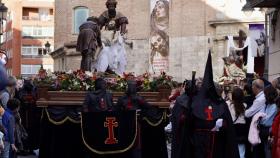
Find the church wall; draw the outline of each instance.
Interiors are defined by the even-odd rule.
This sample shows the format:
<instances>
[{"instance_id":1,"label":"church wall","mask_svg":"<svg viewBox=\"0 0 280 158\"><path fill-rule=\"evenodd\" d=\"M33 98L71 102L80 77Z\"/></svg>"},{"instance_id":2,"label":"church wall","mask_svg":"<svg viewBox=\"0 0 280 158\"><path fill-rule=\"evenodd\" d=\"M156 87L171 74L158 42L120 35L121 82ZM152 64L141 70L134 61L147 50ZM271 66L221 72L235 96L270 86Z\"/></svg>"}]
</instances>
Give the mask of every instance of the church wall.
<instances>
[{"instance_id":1,"label":"church wall","mask_svg":"<svg viewBox=\"0 0 280 158\"><path fill-rule=\"evenodd\" d=\"M191 78L191 70L196 70L199 76L203 76L208 50L211 48L213 55L213 61L214 75L217 79L222 74L223 66L222 58L225 53L226 41L220 39L227 35L237 35L240 28L246 28L244 23L238 23L226 22L231 20L238 21L243 18L243 13L240 18L230 17L232 15L226 12L233 12L232 4L232 0L219 0L219 3L215 0L170 0L169 31L170 38L169 67L168 74L173 75L177 81L182 81L186 78ZM133 47L131 50L127 45L127 59L128 63L127 68L127 72L134 72L137 74L141 74L149 70L149 55L151 51L149 42L150 24L150 2L147 0L119 0L117 10L121 12L128 17L129 21L128 30L128 39L133 42ZM59 0L55 2L56 7L55 38L55 47L58 48L62 46L66 43L72 42L77 40L77 35L72 33L73 17L73 9L77 6L87 6L90 10L90 15L99 16L106 8L105 4L106 0ZM209 24L212 20L219 22L225 22L214 26ZM66 63L66 69L71 68ZM77 63L78 57L75 61Z\"/></svg>"},{"instance_id":2,"label":"church wall","mask_svg":"<svg viewBox=\"0 0 280 158\"><path fill-rule=\"evenodd\" d=\"M279 67L280 59L280 14L278 14L277 23L275 33L275 40L270 39L269 47L269 79L272 80L275 78L280 76L280 65Z\"/></svg>"}]
</instances>

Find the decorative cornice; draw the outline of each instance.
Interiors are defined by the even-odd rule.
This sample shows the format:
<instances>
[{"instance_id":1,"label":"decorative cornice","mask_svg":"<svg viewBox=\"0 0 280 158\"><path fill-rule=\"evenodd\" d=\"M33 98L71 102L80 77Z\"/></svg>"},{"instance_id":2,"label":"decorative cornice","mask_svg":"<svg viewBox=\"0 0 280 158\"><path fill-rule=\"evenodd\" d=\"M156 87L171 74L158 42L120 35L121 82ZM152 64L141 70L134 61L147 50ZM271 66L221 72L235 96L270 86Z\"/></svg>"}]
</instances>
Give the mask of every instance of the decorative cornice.
<instances>
[{"instance_id":1,"label":"decorative cornice","mask_svg":"<svg viewBox=\"0 0 280 158\"><path fill-rule=\"evenodd\" d=\"M231 24L246 23L264 23L265 21L261 19L257 18L255 19L245 19L239 20L235 19L223 20L212 20L208 21L208 24L214 27L218 26L219 25Z\"/></svg>"}]
</instances>

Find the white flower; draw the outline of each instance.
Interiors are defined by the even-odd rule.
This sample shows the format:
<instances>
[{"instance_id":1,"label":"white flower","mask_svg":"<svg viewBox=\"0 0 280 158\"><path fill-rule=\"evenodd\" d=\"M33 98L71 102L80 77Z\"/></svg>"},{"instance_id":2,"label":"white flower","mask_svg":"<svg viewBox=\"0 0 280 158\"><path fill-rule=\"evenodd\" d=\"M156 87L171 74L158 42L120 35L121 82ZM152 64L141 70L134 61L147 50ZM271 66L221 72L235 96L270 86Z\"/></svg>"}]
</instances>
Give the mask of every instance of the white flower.
<instances>
[{"instance_id":1,"label":"white flower","mask_svg":"<svg viewBox=\"0 0 280 158\"><path fill-rule=\"evenodd\" d=\"M74 71L70 70L65 73L67 74L72 74L73 72Z\"/></svg>"},{"instance_id":2,"label":"white flower","mask_svg":"<svg viewBox=\"0 0 280 158\"><path fill-rule=\"evenodd\" d=\"M51 78L55 80L56 78L57 80L57 77L54 73L53 75L52 73Z\"/></svg>"},{"instance_id":3,"label":"white flower","mask_svg":"<svg viewBox=\"0 0 280 158\"><path fill-rule=\"evenodd\" d=\"M94 77L93 76L92 72L88 71L85 71L86 76L90 77Z\"/></svg>"}]
</instances>

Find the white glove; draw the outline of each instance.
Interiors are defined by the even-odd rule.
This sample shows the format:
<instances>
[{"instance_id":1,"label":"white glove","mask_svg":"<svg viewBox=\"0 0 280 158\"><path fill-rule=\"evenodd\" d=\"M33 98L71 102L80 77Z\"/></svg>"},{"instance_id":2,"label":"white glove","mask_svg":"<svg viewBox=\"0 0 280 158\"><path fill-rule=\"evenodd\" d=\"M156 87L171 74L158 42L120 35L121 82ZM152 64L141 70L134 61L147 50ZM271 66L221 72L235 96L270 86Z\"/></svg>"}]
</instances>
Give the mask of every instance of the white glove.
<instances>
[{"instance_id":1,"label":"white glove","mask_svg":"<svg viewBox=\"0 0 280 158\"><path fill-rule=\"evenodd\" d=\"M223 119L219 119L216 121L216 125L215 126L211 131L219 131L219 130L223 125Z\"/></svg>"}]
</instances>

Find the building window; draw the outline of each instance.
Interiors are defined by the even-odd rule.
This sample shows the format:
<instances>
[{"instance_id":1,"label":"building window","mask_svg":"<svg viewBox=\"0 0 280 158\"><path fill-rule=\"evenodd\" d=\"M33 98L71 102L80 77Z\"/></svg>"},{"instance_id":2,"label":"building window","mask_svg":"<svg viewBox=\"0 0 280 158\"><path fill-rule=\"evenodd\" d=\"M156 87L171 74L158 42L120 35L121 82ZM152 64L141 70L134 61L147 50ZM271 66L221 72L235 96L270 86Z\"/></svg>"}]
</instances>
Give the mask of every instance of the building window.
<instances>
[{"instance_id":1,"label":"building window","mask_svg":"<svg viewBox=\"0 0 280 158\"><path fill-rule=\"evenodd\" d=\"M7 56L9 59L13 57L12 49L8 49L7 52Z\"/></svg>"},{"instance_id":2,"label":"building window","mask_svg":"<svg viewBox=\"0 0 280 158\"><path fill-rule=\"evenodd\" d=\"M81 24L85 22L89 15L89 9L86 7L77 7L75 8L74 9L74 21L73 30L75 34L78 34L79 32L79 28Z\"/></svg>"},{"instance_id":3,"label":"building window","mask_svg":"<svg viewBox=\"0 0 280 158\"><path fill-rule=\"evenodd\" d=\"M46 21L50 20L50 14L49 16L50 12L50 9L48 8L39 8L39 19L42 21Z\"/></svg>"},{"instance_id":4,"label":"building window","mask_svg":"<svg viewBox=\"0 0 280 158\"><path fill-rule=\"evenodd\" d=\"M12 39L13 38L13 34L12 30L10 30L8 31L3 33L3 37L2 37L1 41L6 42Z\"/></svg>"},{"instance_id":5,"label":"building window","mask_svg":"<svg viewBox=\"0 0 280 158\"><path fill-rule=\"evenodd\" d=\"M41 67L41 65L21 65L21 74L27 75L38 74L39 70Z\"/></svg>"},{"instance_id":6,"label":"building window","mask_svg":"<svg viewBox=\"0 0 280 158\"><path fill-rule=\"evenodd\" d=\"M52 27L45 27L29 26L23 26L22 32L22 36L26 36L39 37L53 37L54 35L54 28Z\"/></svg>"},{"instance_id":7,"label":"building window","mask_svg":"<svg viewBox=\"0 0 280 158\"><path fill-rule=\"evenodd\" d=\"M22 53L20 54L24 55L37 56L40 48L43 48L39 46L22 46Z\"/></svg>"},{"instance_id":8,"label":"building window","mask_svg":"<svg viewBox=\"0 0 280 158\"><path fill-rule=\"evenodd\" d=\"M8 22L12 21L13 17L13 15L11 11L10 10L7 14L7 18L6 21Z\"/></svg>"},{"instance_id":9,"label":"building window","mask_svg":"<svg viewBox=\"0 0 280 158\"><path fill-rule=\"evenodd\" d=\"M12 69L8 68L10 69L7 69L7 73L10 77L12 74Z\"/></svg>"},{"instance_id":10,"label":"building window","mask_svg":"<svg viewBox=\"0 0 280 158\"><path fill-rule=\"evenodd\" d=\"M22 35L25 36L32 36L33 32L33 27L29 27L23 26L22 31Z\"/></svg>"}]
</instances>

